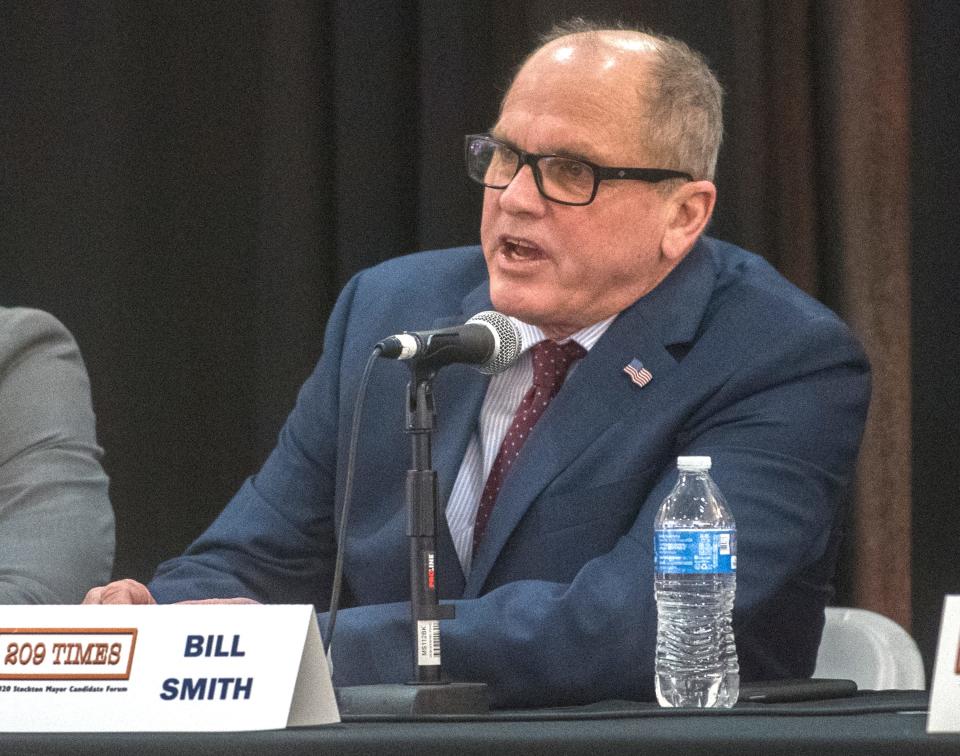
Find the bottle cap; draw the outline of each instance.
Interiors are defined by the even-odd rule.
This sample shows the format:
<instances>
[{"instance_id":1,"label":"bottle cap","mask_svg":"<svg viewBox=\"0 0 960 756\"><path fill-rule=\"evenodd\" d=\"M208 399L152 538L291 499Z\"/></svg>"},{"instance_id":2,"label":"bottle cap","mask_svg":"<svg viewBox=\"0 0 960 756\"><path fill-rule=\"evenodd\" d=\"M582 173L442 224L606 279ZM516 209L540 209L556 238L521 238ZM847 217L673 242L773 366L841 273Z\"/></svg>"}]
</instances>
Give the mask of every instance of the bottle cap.
<instances>
[{"instance_id":1,"label":"bottle cap","mask_svg":"<svg viewBox=\"0 0 960 756\"><path fill-rule=\"evenodd\" d=\"M677 458L677 466L679 470L688 471L706 471L710 469L712 464L712 460L710 456L681 456Z\"/></svg>"}]
</instances>

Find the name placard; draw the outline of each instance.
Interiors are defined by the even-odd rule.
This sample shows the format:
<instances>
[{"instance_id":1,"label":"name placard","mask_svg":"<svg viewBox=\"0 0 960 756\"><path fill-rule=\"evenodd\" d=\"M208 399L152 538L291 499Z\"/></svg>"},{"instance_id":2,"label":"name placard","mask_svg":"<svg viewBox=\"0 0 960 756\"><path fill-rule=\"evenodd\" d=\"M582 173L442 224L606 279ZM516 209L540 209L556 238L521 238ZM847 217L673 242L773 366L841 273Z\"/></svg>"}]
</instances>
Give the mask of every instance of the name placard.
<instances>
[{"instance_id":1,"label":"name placard","mask_svg":"<svg viewBox=\"0 0 960 756\"><path fill-rule=\"evenodd\" d=\"M175 605L163 606L0 606L0 732L144 731L232 731L272 729L339 722L339 714L312 605Z\"/></svg>"},{"instance_id":2,"label":"name placard","mask_svg":"<svg viewBox=\"0 0 960 756\"><path fill-rule=\"evenodd\" d=\"M927 733L960 732L960 596L954 595L945 598L933 675L927 723Z\"/></svg>"}]
</instances>

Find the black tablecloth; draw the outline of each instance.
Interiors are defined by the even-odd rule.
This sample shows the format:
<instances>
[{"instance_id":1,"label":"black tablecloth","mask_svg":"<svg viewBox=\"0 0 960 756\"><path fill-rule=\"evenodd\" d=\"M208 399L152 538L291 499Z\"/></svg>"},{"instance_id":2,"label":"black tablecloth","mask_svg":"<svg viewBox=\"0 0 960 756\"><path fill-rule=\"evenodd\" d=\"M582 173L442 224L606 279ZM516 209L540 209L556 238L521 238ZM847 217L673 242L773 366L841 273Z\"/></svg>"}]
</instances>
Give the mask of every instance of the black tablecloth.
<instances>
[{"instance_id":1,"label":"black tablecloth","mask_svg":"<svg viewBox=\"0 0 960 756\"><path fill-rule=\"evenodd\" d=\"M663 710L652 704L615 702L565 709L496 712L477 717L435 717L408 721L372 721L368 718L319 727L243 733L114 733L40 734L0 733L0 754L48 753L213 754L440 754L581 753L596 756L625 753L682 756L701 754L844 754L894 754L898 756L917 754L960 754L960 735L926 735L926 691L863 691L849 698L789 704L740 704L728 711Z\"/></svg>"}]
</instances>

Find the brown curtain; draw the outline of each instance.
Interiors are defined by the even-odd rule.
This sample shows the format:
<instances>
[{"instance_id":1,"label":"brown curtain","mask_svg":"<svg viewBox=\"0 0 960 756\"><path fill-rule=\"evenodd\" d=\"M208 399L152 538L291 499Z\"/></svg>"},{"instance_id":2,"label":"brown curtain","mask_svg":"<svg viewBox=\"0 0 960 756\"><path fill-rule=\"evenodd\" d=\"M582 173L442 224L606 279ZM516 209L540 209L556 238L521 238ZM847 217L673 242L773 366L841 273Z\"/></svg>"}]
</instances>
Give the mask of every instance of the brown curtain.
<instances>
[{"instance_id":1,"label":"brown curtain","mask_svg":"<svg viewBox=\"0 0 960 756\"><path fill-rule=\"evenodd\" d=\"M836 217L846 315L864 342L874 367L874 392L858 477L855 526L856 556L852 570L854 595L859 605L881 612L911 628L911 415L909 245L909 27L905 0L889 0L879 3L860 0L856 2L830 3L827 17L835 62L836 119L832 125L835 136L827 142L833 148L836 165Z\"/></svg>"},{"instance_id":2,"label":"brown curtain","mask_svg":"<svg viewBox=\"0 0 960 756\"><path fill-rule=\"evenodd\" d=\"M798 1L769 3L736 2L744 23L735 27L737 67L764 73L752 84L739 80L729 95L737 120L730 124L728 144L734 168L727 189L738 206L754 210L740 221L747 244L763 252L787 277L838 311L861 338L873 365L873 396L861 456L843 567L841 601L883 613L911 629L911 444L909 230L910 152L909 21L907 0L825 0L821 2Z\"/></svg>"}]
</instances>

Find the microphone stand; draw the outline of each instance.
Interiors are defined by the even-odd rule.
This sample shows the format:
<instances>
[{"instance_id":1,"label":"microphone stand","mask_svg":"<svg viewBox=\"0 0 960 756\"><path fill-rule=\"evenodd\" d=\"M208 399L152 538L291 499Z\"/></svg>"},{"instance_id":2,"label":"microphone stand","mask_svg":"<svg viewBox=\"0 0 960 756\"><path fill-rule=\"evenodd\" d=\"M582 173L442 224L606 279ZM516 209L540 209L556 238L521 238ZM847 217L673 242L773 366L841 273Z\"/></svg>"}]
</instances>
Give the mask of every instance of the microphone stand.
<instances>
[{"instance_id":1,"label":"microphone stand","mask_svg":"<svg viewBox=\"0 0 960 756\"><path fill-rule=\"evenodd\" d=\"M406 411L406 432L412 435L412 469L408 470L406 479L407 533L410 543L411 628L413 632L414 684L440 684L444 682L441 665L439 620L454 619L456 609L450 605L441 606L438 599L436 578L437 494L437 474L432 468L431 445L435 413L431 384L432 374L423 377L417 365L413 364Z\"/></svg>"},{"instance_id":2,"label":"microphone stand","mask_svg":"<svg viewBox=\"0 0 960 756\"><path fill-rule=\"evenodd\" d=\"M405 685L389 685L351 686L338 689L338 703L342 715L391 715L405 718L420 715L483 713L489 709L487 685L483 683L450 682L442 673L440 620L454 620L456 610L452 605L440 605L437 591L436 550L438 508L437 476L432 467L431 445L435 414L432 386L437 367L426 358L410 360L411 377L407 393L405 431L411 435L412 468L408 470L406 479L407 535L410 539L411 624L414 667L412 680Z\"/></svg>"}]
</instances>

